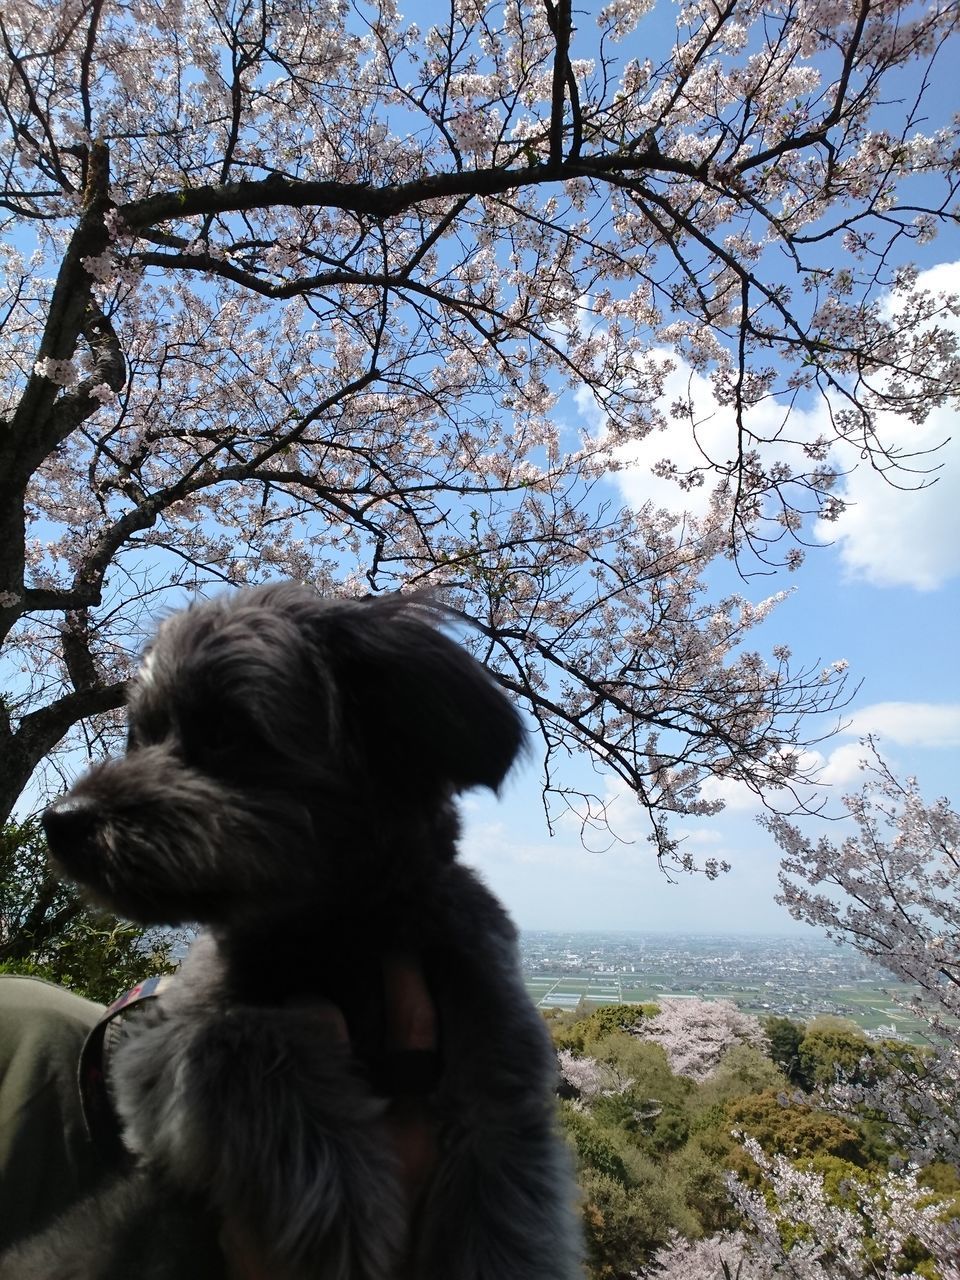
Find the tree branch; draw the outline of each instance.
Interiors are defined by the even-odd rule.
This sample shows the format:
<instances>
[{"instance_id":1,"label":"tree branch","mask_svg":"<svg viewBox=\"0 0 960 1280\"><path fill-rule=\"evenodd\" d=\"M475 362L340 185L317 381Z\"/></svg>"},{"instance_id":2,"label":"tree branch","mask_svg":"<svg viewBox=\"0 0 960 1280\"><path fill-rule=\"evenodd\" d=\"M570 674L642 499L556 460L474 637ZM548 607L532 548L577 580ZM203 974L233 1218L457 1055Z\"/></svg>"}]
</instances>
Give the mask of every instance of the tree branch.
<instances>
[{"instance_id":1,"label":"tree branch","mask_svg":"<svg viewBox=\"0 0 960 1280\"><path fill-rule=\"evenodd\" d=\"M118 345L103 317L89 315L92 279L81 263L84 258L100 256L110 243L104 218L109 206L109 153L105 144L97 141L91 145L88 175L81 216L58 272L37 359L73 360L78 338L88 323L94 326L98 348L107 357L111 377L116 376ZM53 407L62 388L54 381L33 371L10 424L10 437L21 447L15 463L14 483L25 483L37 462L57 443L56 430L69 430L99 404L89 398L85 382L70 400L70 407L61 411L55 430L50 430Z\"/></svg>"}]
</instances>

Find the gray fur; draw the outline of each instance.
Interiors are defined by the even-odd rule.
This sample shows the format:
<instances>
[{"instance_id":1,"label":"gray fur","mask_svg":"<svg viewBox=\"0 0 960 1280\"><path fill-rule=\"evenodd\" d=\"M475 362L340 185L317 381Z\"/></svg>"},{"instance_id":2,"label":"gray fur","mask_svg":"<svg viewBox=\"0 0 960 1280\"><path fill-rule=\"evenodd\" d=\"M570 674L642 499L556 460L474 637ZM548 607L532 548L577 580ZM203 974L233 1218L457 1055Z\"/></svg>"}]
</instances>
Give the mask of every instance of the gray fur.
<instances>
[{"instance_id":1,"label":"gray fur","mask_svg":"<svg viewBox=\"0 0 960 1280\"><path fill-rule=\"evenodd\" d=\"M163 623L130 696L127 756L91 770L45 817L51 849L64 872L114 909L147 923L205 923L177 979L116 1056L114 1095L136 1163L133 1174L0 1262L0 1280L210 1280L219 1274L213 1223L226 1213L242 1222L285 1280L572 1280L581 1274L575 1190L564 1145L554 1129L554 1052L519 977L514 930L500 905L470 871L456 863L456 793L476 785L498 788L523 742L519 717L485 670L437 628L441 612L417 600L323 601L307 588L281 583L189 608ZM440 1163L418 1225L416 1258L410 1261L401 1188L376 1124L388 1104L394 1062L383 1054L380 958L396 951L417 955L438 1012L442 1069L429 1102L440 1125ZM318 995L331 999L348 1014L351 1047L340 1045L301 1005Z\"/></svg>"}]
</instances>

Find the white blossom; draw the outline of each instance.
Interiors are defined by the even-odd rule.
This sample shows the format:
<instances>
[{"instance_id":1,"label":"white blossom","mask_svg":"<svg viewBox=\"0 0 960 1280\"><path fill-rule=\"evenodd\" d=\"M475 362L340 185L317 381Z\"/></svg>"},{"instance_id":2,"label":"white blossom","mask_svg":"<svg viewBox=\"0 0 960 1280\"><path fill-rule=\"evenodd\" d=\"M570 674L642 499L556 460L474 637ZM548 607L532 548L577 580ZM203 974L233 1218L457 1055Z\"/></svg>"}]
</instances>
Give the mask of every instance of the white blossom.
<instances>
[{"instance_id":1,"label":"white blossom","mask_svg":"<svg viewBox=\"0 0 960 1280\"><path fill-rule=\"evenodd\" d=\"M780 898L795 918L825 929L830 936L850 944L915 992L905 1012L926 1022L930 1050L903 1062L894 1056L869 1084L840 1081L830 1094L831 1105L853 1112L866 1108L885 1116L916 1160L960 1159L960 877L960 817L945 798L926 803L915 779L899 780L883 761L871 739L865 745L866 780L860 791L844 797L844 804L858 831L839 842L807 836L797 825L775 816L763 819L783 851Z\"/></svg>"},{"instance_id":2,"label":"white blossom","mask_svg":"<svg viewBox=\"0 0 960 1280\"><path fill-rule=\"evenodd\" d=\"M631 1033L661 1045L666 1052L671 1070L675 1073L700 1081L708 1078L717 1067L728 1050L740 1044L748 1044L764 1052L769 1052L769 1043L758 1019L741 1011L733 1001L727 999L707 1000L691 997L687 998L665 998L659 1001L660 1012L656 1017L643 1019Z\"/></svg>"},{"instance_id":3,"label":"white blossom","mask_svg":"<svg viewBox=\"0 0 960 1280\"><path fill-rule=\"evenodd\" d=\"M70 388L76 385L78 381L78 374L76 366L73 360L56 359L49 357L36 360L33 371L39 376L66 388Z\"/></svg>"},{"instance_id":4,"label":"white blossom","mask_svg":"<svg viewBox=\"0 0 960 1280\"><path fill-rule=\"evenodd\" d=\"M564 763L583 750L639 799L656 853L670 866L691 866L672 824L721 807L702 790L714 778L743 782L771 802L806 780L786 771L784 752L810 740L805 725L843 702L842 669L751 643L779 602L716 597L713 561L758 549L797 566L804 510L837 517L837 476L862 459L894 477L903 463L883 429L893 415L920 422L960 386L954 298L916 290L908 252L951 216L957 125L927 89L950 58L957 6L808 0L792 5L684 0L666 37L647 0L610 0L592 23L576 17L568 50L546 4L457 1L418 24L389 0L353 5L305 0L221 7L195 1L82 4L10 0L3 8L6 76L0 85L7 245L0 253L0 403L9 509L26 526L22 545L0 547L0 590L52 606L14 617L0 654L24 723L70 687L56 622L84 596L87 631L72 639L99 689L60 706L118 704L147 615L193 591L286 574L333 591L425 587L442 593L485 629L470 642L519 691L546 745L550 820L570 808L590 831L606 822L603 805ZM610 478L637 445L657 434L659 473L677 488L672 510L610 506ZM686 367L708 380L722 416L742 426L734 451L700 423L691 396L665 395L670 375ZM824 440L791 442L790 406L824 394L831 412ZM38 764L51 743L37 734L0 744L0 759ZM597 412L580 433L568 411L581 393ZM109 711L91 739L107 744L118 723ZM7 809L21 782L0 767ZM916 82L920 99L900 108L902 81ZM896 201L902 183L912 183L908 213Z\"/></svg>"}]
</instances>

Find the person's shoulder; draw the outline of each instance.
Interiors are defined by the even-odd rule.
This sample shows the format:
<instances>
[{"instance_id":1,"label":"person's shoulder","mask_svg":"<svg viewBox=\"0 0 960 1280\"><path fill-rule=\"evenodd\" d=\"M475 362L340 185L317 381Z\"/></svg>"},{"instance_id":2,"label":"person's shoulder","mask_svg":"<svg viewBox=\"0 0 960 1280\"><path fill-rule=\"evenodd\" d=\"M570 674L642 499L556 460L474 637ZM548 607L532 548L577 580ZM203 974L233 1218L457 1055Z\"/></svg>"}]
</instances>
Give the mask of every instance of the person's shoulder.
<instances>
[{"instance_id":1,"label":"person's shoulder","mask_svg":"<svg viewBox=\"0 0 960 1280\"><path fill-rule=\"evenodd\" d=\"M4 1030L4 1038L18 1027L52 1028L59 1027L85 1033L99 1020L104 1011L102 1006L75 993L39 978L27 975L1 974L0 979L0 1025Z\"/></svg>"}]
</instances>

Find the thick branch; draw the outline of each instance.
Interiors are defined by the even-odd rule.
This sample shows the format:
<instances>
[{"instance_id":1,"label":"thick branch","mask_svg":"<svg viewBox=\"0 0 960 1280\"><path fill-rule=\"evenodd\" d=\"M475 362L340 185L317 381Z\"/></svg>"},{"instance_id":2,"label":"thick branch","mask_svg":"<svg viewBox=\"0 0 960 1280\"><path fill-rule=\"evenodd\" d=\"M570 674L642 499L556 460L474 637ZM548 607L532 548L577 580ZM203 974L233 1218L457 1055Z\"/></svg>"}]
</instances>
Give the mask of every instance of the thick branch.
<instances>
[{"instance_id":1,"label":"thick branch","mask_svg":"<svg viewBox=\"0 0 960 1280\"><path fill-rule=\"evenodd\" d=\"M102 687L102 680L96 666L90 647L90 622L87 610L83 609L68 614L61 630L61 645L65 664L74 689L78 692Z\"/></svg>"},{"instance_id":2,"label":"thick branch","mask_svg":"<svg viewBox=\"0 0 960 1280\"><path fill-rule=\"evenodd\" d=\"M121 707L125 704L128 682L124 681L108 686L104 685L67 694L54 702L23 717L14 738L14 743L27 746L35 752L37 761L56 745L73 724L82 719Z\"/></svg>"},{"instance_id":3,"label":"thick branch","mask_svg":"<svg viewBox=\"0 0 960 1280\"><path fill-rule=\"evenodd\" d=\"M570 76L569 48L572 26L571 21L570 0L560 0L555 4L550 0L544 0L548 23L556 43L552 79L551 114L549 133L550 144L550 160L552 164L561 164L563 157L564 121L566 101L565 92Z\"/></svg>"},{"instance_id":4,"label":"thick branch","mask_svg":"<svg viewBox=\"0 0 960 1280\"><path fill-rule=\"evenodd\" d=\"M104 219L109 206L109 154L105 143L94 143L91 148L82 214L58 273L38 354L38 359L71 360L75 353L78 338L88 321L92 279L81 263L84 258L100 256L108 246L109 238ZM11 438L16 442L30 441L30 446L18 469L18 479L25 479L35 464L56 442L49 435L51 412L61 387L49 378L33 372L10 424ZM68 414L70 423L76 426L76 420ZM79 390L73 400L82 397ZM91 401L90 411L97 405Z\"/></svg>"},{"instance_id":5,"label":"thick branch","mask_svg":"<svg viewBox=\"0 0 960 1280\"><path fill-rule=\"evenodd\" d=\"M662 155L656 148L629 155L620 152L510 169L498 167L433 174L404 183L379 186L331 181L303 181L273 176L265 180L189 188L120 206L119 214L132 232L197 215L248 211L273 207L330 207L382 219L398 215L427 201L461 197L494 195L525 187L546 185L580 177L604 178L607 174L655 170L694 177L705 176L700 165Z\"/></svg>"},{"instance_id":6,"label":"thick branch","mask_svg":"<svg viewBox=\"0 0 960 1280\"><path fill-rule=\"evenodd\" d=\"M4 763L0 775L0 814L5 816L10 813L38 764L60 741L77 722L85 718L123 707L126 697L127 683L121 682L113 685L67 694L50 704L23 717L16 732L0 739L0 757Z\"/></svg>"}]
</instances>

